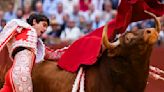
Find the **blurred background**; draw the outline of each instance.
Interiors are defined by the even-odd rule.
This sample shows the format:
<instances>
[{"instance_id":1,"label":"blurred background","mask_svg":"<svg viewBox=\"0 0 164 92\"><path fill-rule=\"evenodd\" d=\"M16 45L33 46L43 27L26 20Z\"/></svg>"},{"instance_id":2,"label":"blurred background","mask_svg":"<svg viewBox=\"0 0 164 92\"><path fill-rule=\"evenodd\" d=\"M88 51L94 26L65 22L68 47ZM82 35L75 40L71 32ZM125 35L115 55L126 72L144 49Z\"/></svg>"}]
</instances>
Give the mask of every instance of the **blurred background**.
<instances>
[{"instance_id":1,"label":"blurred background","mask_svg":"<svg viewBox=\"0 0 164 92\"><path fill-rule=\"evenodd\" d=\"M41 37L45 44L54 49L62 48L62 47L70 45L73 42L83 36L93 31L97 28L102 26L107 22L114 18L116 18L115 17L117 13L117 8L119 4L120 0L0 0L0 32L1 32L8 21L15 18L20 19L26 20L32 12L33 13L41 13L46 15L50 20L50 26L48 27L46 32ZM162 27L158 41L154 47L151 58L151 65L155 66L163 70L164 70L164 57L163 59L164 53L164 15L161 17L159 17L161 24ZM150 27L154 27L155 26L154 19L150 20L146 20L132 23L128 26L127 31L136 31L139 29ZM149 78L149 81L145 92L164 92L164 81L158 80L153 80ZM6 63L11 60L9 60L6 48L4 48L4 49L0 54L0 64L12 64L10 63ZM158 0L163 3L164 3L164 0ZM0 71L0 75L4 73Z\"/></svg>"}]
</instances>

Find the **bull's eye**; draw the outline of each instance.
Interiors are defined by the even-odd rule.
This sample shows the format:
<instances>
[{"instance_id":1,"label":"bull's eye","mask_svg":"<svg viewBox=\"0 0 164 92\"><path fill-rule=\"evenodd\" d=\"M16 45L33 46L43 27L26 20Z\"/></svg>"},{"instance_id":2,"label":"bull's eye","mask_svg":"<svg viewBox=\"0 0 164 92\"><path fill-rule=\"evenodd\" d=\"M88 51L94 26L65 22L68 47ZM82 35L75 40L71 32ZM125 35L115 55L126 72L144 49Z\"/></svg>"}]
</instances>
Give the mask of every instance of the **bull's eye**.
<instances>
[{"instance_id":1,"label":"bull's eye","mask_svg":"<svg viewBox=\"0 0 164 92\"><path fill-rule=\"evenodd\" d=\"M125 39L126 44L127 43L131 42L130 41L130 40L127 36Z\"/></svg>"},{"instance_id":2,"label":"bull's eye","mask_svg":"<svg viewBox=\"0 0 164 92\"><path fill-rule=\"evenodd\" d=\"M128 33L127 35L126 33L125 39L125 43L130 43L132 39L134 36L134 34L132 33Z\"/></svg>"},{"instance_id":3,"label":"bull's eye","mask_svg":"<svg viewBox=\"0 0 164 92\"><path fill-rule=\"evenodd\" d=\"M152 32L150 30L146 30L147 34L150 34Z\"/></svg>"}]
</instances>

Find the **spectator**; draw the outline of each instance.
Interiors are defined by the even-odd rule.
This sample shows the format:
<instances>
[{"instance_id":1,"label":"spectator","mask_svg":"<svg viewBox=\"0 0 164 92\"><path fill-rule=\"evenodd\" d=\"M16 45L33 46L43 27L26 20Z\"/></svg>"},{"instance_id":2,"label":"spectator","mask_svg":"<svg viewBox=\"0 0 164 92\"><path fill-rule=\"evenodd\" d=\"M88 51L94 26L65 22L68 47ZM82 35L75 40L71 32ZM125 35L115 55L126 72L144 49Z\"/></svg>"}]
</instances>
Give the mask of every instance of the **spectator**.
<instances>
[{"instance_id":1,"label":"spectator","mask_svg":"<svg viewBox=\"0 0 164 92\"><path fill-rule=\"evenodd\" d=\"M5 19L2 19L0 22L1 23L0 28L0 32L1 32L6 24L7 23Z\"/></svg>"},{"instance_id":2,"label":"spectator","mask_svg":"<svg viewBox=\"0 0 164 92\"><path fill-rule=\"evenodd\" d=\"M43 5L41 1L37 1L35 7L35 12L42 14L44 14L43 9Z\"/></svg>"},{"instance_id":3,"label":"spectator","mask_svg":"<svg viewBox=\"0 0 164 92\"><path fill-rule=\"evenodd\" d=\"M76 26L78 26L80 17L81 14L82 16L82 11L81 13L79 4L74 4L73 8L73 12L70 14L71 18L72 16L75 21Z\"/></svg>"},{"instance_id":4,"label":"spectator","mask_svg":"<svg viewBox=\"0 0 164 92\"><path fill-rule=\"evenodd\" d=\"M0 20L4 18L4 12L1 8L0 11Z\"/></svg>"},{"instance_id":5,"label":"spectator","mask_svg":"<svg viewBox=\"0 0 164 92\"><path fill-rule=\"evenodd\" d=\"M36 4L38 1L42 2L43 5L44 0L32 0L31 5L33 11L36 11Z\"/></svg>"},{"instance_id":6,"label":"spectator","mask_svg":"<svg viewBox=\"0 0 164 92\"><path fill-rule=\"evenodd\" d=\"M64 31L62 31L61 36L60 35L61 40L65 41L69 41L71 43L79 38L83 35L79 28L75 25L75 20L72 18L70 18L68 22L68 25Z\"/></svg>"},{"instance_id":7,"label":"spectator","mask_svg":"<svg viewBox=\"0 0 164 92\"><path fill-rule=\"evenodd\" d=\"M53 15L55 11L58 3L60 0L44 0L43 5L43 10L45 14L46 14L49 18L52 13Z\"/></svg>"},{"instance_id":8,"label":"spectator","mask_svg":"<svg viewBox=\"0 0 164 92\"><path fill-rule=\"evenodd\" d=\"M47 38L45 39L45 43L49 45L53 45L58 43L60 38L61 33L62 31L61 30L61 26L55 19L51 20L50 25L51 26L47 29L48 33L47 31L45 35L48 35L46 36Z\"/></svg>"},{"instance_id":9,"label":"spectator","mask_svg":"<svg viewBox=\"0 0 164 92\"><path fill-rule=\"evenodd\" d=\"M95 9L95 5L93 4L89 4L89 10L85 12L85 14L86 20L93 21L94 21L96 14L97 13L100 11Z\"/></svg>"},{"instance_id":10,"label":"spectator","mask_svg":"<svg viewBox=\"0 0 164 92\"><path fill-rule=\"evenodd\" d=\"M79 22L78 26L83 33L84 31L84 30L86 27L86 20L84 16L82 15L80 15L79 18Z\"/></svg>"},{"instance_id":11,"label":"spectator","mask_svg":"<svg viewBox=\"0 0 164 92\"><path fill-rule=\"evenodd\" d=\"M31 10L31 5L27 4L26 4L23 9L24 14L22 18L24 20L26 20L30 15L32 11Z\"/></svg>"},{"instance_id":12,"label":"spectator","mask_svg":"<svg viewBox=\"0 0 164 92\"><path fill-rule=\"evenodd\" d=\"M110 1L106 1L105 3L104 1L104 10L102 15L103 21L107 22L114 18L115 16L115 10L112 9L112 3Z\"/></svg>"},{"instance_id":13,"label":"spectator","mask_svg":"<svg viewBox=\"0 0 164 92\"><path fill-rule=\"evenodd\" d=\"M159 34L158 45L159 47L164 41L164 27L163 25L162 29Z\"/></svg>"},{"instance_id":14,"label":"spectator","mask_svg":"<svg viewBox=\"0 0 164 92\"><path fill-rule=\"evenodd\" d=\"M61 27L59 23L54 19L52 21L51 19L50 28L51 28L48 34L48 36L50 36L56 38L56 37L59 38L61 34Z\"/></svg>"},{"instance_id":15,"label":"spectator","mask_svg":"<svg viewBox=\"0 0 164 92\"><path fill-rule=\"evenodd\" d=\"M110 0L112 3L112 7L113 9L117 9L119 2L119 0Z\"/></svg>"},{"instance_id":16,"label":"spectator","mask_svg":"<svg viewBox=\"0 0 164 92\"><path fill-rule=\"evenodd\" d=\"M0 22L4 17L4 12L0 7ZM1 25L1 21L0 23Z\"/></svg>"},{"instance_id":17,"label":"spectator","mask_svg":"<svg viewBox=\"0 0 164 92\"><path fill-rule=\"evenodd\" d=\"M59 24L63 24L63 16L65 12L63 10L63 4L64 3L60 2L57 4L57 8L54 14L52 14L56 16L56 19Z\"/></svg>"},{"instance_id":18,"label":"spectator","mask_svg":"<svg viewBox=\"0 0 164 92\"><path fill-rule=\"evenodd\" d=\"M105 25L105 23L102 19L101 21L101 13L97 13L95 17L95 21L94 19L92 28L95 29L104 25Z\"/></svg>"},{"instance_id":19,"label":"spectator","mask_svg":"<svg viewBox=\"0 0 164 92\"><path fill-rule=\"evenodd\" d=\"M13 3L9 3L8 6L8 10L6 12L5 11L4 18L7 22L11 20L11 19L15 19L16 17L16 15L14 11L13 12L14 7Z\"/></svg>"},{"instance_id":20,"label":"spectator","mask_svg":"<svg viewBox=\"0 0 164 92\"><path fill-rule=\"evenodd\" d=\"M158 45L159 47L163 42L164 44L164 14L161 18L160 16L161 26L161 30L159 34Z\"/></svg>"},{"instance_id":21,"label":"spectator","mask_svg":"<svg viewBox=\"0 0 164 92\"><path fill-rule=\"evenodd\" d=\"M155 25L154 20L149 20L151 19L142 21L141 22L140 24L141 28L151 27L155 27Z\"/></svg>"},{"instance_id":22,"label":"spectator","mask_svg":"<svg viewBox=\"0 0 164 92\"><path fill-rule=\"evenodd\" d=\"M16 12L16 15L17 19L22 19L23 15L23 11L22 8L18 8Z\"/></svg>"},{"instance_id":23,"label":"spectator","mask_svg":"<svg viewBox=\"0 0 164 92\"><path fill-rule=\"evenodd\" d=\"M129 25L126 30L127 31L136 31L140 28L139 23L141 22L134 22L130 24Z\"/></svg>"},{"instance_id":24,"label":"spectator","mask_svg":"<svg viewBox=\"0 0 164 92\"><path fill-rule=\"evenodd\" d=\"M65 13L63 16L63 24L61 25L61 29L62 31L65 30L66 27L70 17L69 14Z\"/></svg>"},{"instance_id":25,"label":"spectator","mask_svg":"<svg viewBox=\"0 0 164 92\"><path fill-rule=\"evenodd\" d=\"M91 32L92 31L93 31L92 27L92 23L93 22L89 21L87 23L86 21L86 26L83 32L85 33L83 34L87 34Z\"/></svg>"},{"instance_id":26,"label":"spectator","mask_svg":"<svg viewBox=\"0 0 164 92\"><path fill-rule=\"evenodd\" d=\"M64 5L64 10L67 10L64 12L68 13L72 13L73 11L73 6L78 3L79 0L61 0L65 3L62 4L64 4L63 7Z\"/></svg>"},{"instance_id":27,"label":"spectator","mask_svg":"<svg viewBox=\"0 0 164 92\"><path fill-rule=\"evenodd\" d=\"M87 11L90 3L91 3L91 0L79 0L80 10L83 11Z\"/></svg>"},{"instance_id":28,"label":"spectator","mask_svg":"<svg viewBox=\"0 0 164 92\"><path fill-rule=\"evenodd\" d=\"M92 0L92 4L94 5L96 10L102 11L104 0Z\"/></svg>"}]
</instances>

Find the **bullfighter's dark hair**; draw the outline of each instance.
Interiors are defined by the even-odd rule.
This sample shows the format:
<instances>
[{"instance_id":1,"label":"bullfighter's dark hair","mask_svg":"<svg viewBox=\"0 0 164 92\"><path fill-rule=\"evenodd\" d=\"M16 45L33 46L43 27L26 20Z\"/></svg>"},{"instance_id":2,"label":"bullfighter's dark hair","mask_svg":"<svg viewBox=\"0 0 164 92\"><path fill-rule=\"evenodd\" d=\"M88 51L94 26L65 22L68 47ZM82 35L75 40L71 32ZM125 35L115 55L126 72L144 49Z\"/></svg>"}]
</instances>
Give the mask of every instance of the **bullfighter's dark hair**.
<instances>
[{"instance_id":1,"label":"bullfighter's dark hair","mask_svg":"<svg viewBox=\"0 0 164 92\"><path fill-rule=\"evenodd\" d=\"M30 24L32 27L33 23L34 18L38 24L40 21L46 21L49 26L50 23L48 17L42 14L36 13L32 13L34 14L31 14L27 20L26 20L28 24Z\"/></svg>"}]
</instances>

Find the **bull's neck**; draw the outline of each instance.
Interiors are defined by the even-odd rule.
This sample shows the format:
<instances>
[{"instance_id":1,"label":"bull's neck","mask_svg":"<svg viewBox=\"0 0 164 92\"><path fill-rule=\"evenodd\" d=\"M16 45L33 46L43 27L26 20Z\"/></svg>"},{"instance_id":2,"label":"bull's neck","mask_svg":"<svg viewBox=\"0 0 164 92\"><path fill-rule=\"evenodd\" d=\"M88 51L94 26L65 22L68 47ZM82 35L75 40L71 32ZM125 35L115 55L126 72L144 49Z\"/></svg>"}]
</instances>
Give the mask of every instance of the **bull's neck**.
<instances>
[{"instance_id":1,"label":"bull's neck","mask_svg":"<svg viewBox=\"0 0 164 92\"><path fill-rule=\"evenodd\" d=\"M91 79L93 82L96 81L96 83L92 85L95 86L96 86L99 88L95 90L102 90L100 91L94 91L97 92L101 92L104 88L104 90L109 90L112 92L121 92L123 91L128 92L143 92L145 88L147 81L149 67L149 63L148 59L142 59L141 58L139 62L138 60L140 59L135 60L134 60L131 58L127 59L129 58L119 56L117 57L113 57L111 58L107 56L107 52L104 52L102 56L103 57L100 57L97 63L93 66L87 70L86 75L90 75L88 76L89 78L87 79ZM145 57L149 57L149 54L148 56ZM118 91L121 90L123 90L122 91ZM103 89L101 89L102 87ZM95 78L92 78L93 77Z\"/></svg>"}]
</instances>

